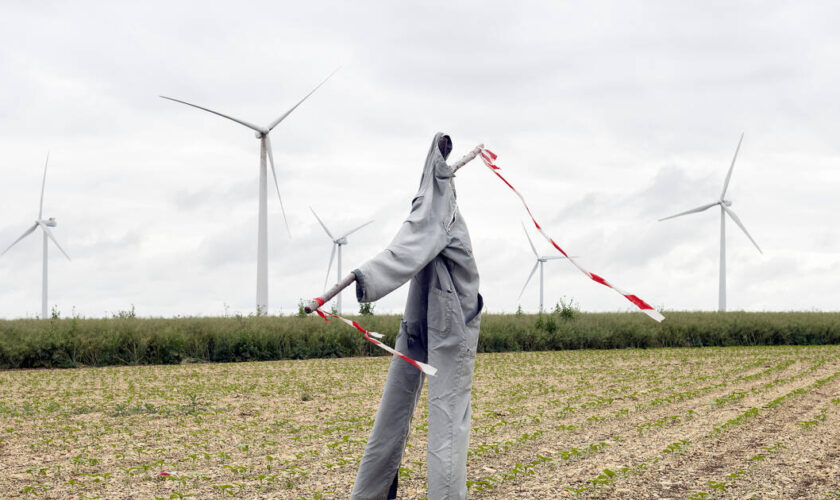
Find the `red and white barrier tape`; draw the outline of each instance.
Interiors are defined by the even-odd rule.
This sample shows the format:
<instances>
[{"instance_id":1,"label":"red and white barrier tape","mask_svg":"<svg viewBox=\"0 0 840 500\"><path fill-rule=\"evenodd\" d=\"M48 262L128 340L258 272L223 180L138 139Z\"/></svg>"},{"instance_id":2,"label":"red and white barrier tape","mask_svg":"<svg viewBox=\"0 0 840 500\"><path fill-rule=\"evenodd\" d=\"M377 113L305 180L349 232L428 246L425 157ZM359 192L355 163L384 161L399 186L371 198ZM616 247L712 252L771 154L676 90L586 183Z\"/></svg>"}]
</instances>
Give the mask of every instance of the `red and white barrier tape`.
<instances>
[{"instance_id":1,"label":"red and white barrier tape","mask_svg":"<svg viewBox=\"0 0 840 500\"><path fill-rule=\"evenodd\" d=\"M318 315L326 321L329 321L328 316L338 319L352 327L363 333L365 338L369 341L395 356L399 357L429 375L436 375L437 369L427 364L415 360L401 353L381 342L379 339L383 338L383 335L376 332L368 331L362 327L356 322L330 312L323 312L320 308L325 303L323 299L319 297L314 299L318 304L319 308L315 310Z\"/></svg>"},{"instance_id":2,"label":"red and white barrier tape","mask_svg":"<svg viewBox=\"0 0 840 500\"><path fill-rule=\"evenodd\" d=\"M637 296L623 291L608 282L602 277L594 273L589 272L582 267L570 256L549 236L544 231L533 215L524 198L499 172L500 167L494 163L498 157L495 153L485 148L481 151L480 156L487 167L518 196L539 233L555 248L577 268L591 279L596 282L606 286L618 292L635 305L643 312L658 322L664 321L664 316L647 303Z\"/></svg>"},{"instance_id":3,"label":"red and white barrier tape","mask_svg":"<svg viewBox=\"0 0 840 500\"><path fill-rule=\"evenodd\" d=\"M523 196L499 173L500 167L494 163L499 156L485 148L480 150L480 156L487 167L503 182L513 191L520 200L539 233L556 249L583 273L592 280L616 291L639 308L643 312L658 322L664 321L664 316L636 295L625 292L611 284L602 277L583 268L549 236L545 233L533 215ZM328 316L338 319L363 333L367 340L395 356L399 357L429 375L436 375L437 369L427 364L415 360L401 353L381 342L382 335L376 332L368 331L354 321L329 312L324 312L319 308L325 304L323 299L319 297L314 299L319 306L315 311L324 321L329 321Z\"/></svg>"}]
</instances>

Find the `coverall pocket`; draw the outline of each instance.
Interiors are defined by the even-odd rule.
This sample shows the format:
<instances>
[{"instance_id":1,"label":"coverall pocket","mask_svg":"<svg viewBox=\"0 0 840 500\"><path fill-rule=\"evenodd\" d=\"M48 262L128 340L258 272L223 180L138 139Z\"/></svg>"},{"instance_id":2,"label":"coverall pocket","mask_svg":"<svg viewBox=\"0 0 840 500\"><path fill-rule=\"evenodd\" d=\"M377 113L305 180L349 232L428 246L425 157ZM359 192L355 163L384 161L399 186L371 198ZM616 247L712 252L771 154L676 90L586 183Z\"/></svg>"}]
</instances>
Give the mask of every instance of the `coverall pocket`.
<instances>
[{"instance_id":1,"label":"coverall pocket","mask_svg":"<svg viewBox=\"0 0 840 500\"><path fill-rule=\"evenodd\" d=\"M448 292L431 287L430 291L427 320L429 329L439 332L447 332L450 328L452 312L452 303L454 296L453 292Z\"/></svg>"},{"instance_id":2,"label":"coverall pocket","mask_svg":"<svg viewBox=\"0 0 840 500\"><path fill-rule=\"evenodd\" d=\"M427 337L421 321L409 321L402 320L401 322L403 331L405 336L405 348L408 354L413 358L423 362L427 362Z\"/></svg>"}]
</instances>

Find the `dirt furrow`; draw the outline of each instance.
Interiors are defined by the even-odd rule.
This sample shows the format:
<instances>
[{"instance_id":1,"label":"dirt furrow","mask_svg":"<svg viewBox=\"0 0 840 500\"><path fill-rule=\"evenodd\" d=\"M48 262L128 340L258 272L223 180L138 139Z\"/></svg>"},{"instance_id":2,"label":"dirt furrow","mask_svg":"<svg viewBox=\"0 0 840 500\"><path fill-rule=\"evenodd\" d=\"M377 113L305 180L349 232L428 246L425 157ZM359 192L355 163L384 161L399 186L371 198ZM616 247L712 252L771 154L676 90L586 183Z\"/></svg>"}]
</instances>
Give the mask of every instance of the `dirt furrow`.
<instances>
[{"instance_id":1,"label":"dirt furrow","mask_svg":"<svg viewBox=\"0 0 840 500\"><path fill-rule=\"evenodd\" d=\"M717 479L718 487L727 498L744 498L774 495L791 498L833 498L830 493L840 487L840 383L815 391L814 396L820 400L810 411L800 412L798 418L791 418L762 441L775 441L771 445L765 445L754 455L742 460L736 469Z\"/></svg>"}]
</instances>

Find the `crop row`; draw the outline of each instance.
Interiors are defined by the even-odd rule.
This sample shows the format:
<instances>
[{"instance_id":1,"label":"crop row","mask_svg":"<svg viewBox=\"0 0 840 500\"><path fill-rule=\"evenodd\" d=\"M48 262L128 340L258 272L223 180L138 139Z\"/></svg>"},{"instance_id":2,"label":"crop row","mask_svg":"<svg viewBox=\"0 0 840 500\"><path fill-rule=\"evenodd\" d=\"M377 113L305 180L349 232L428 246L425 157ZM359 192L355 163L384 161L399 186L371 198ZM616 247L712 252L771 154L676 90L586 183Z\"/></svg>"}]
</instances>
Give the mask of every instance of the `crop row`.
<instances>
[{"instance_id":1,"label":"crop row","mask_svg":"<svg viewBox=\"0 0 840 500\"><path fill-rule=\"evenodd\" d=\"M758 407L753 407L711 428L697 441L708 440L718 437L721 433L726 432L773 412L794 398L800 397L840 377L840 372L835 372L828 376L819 379L805 386L794 389ZM614 471L608 469L588 481L588 485L570 489L575 493L593 492L605 487L609 487L617 480L632 475L644 474L655 464L661 461L668 455L674 453L683 453L695 443L689 440L681 440L671 444L659 453L638 461ZM725 482L711 481L708 484L712 492L725 489ZM776 452L782 445L763 447L764 452L771 454ZM708 498L710 492L696 492L694 499ZM765 459L767 455L759 453L752 456L750 460L757 461ZM730 478L736 478L747 473L742 470Z\"/></svg>"},{"instance_id":2,"label":"crop row","mask_svg":"<svg viewBox=\"0 0 840 500\"><path fill-rule=\"evenodd\" d=\"M677 414L670 414L641 421L641 423L616 426L617 421L609 426L612 440L624 440L619 433L626 432L627 428L634 428L640 433L657 428L679 424L683 419L694 419L697 415L696 409L690 408L683 413ZM747 393L758 394L776 386L792 382L808 375L824 364L824 360L820 359L813 364L793 376L787 377L749 389ZM667 396L653 401L666 401L670 403L691 399L709 392L713 388L720 389L738 380L729 380L725 382L677 394L685 396L675 399ZM779 405L785 400L802 394L832 380L834 376L818 380L805 388L796 389L789 393L768 403L771 408ZM487 450L510 452L512 447L524 443L525 439L509 439L481 446L482 451ZM679 440L664 449L663 454L680 450L691 442L687 440ZM755 410L746 412L746 416L738 417L722 425L728 427L737 425L753 416ZM611 478L610 474L616 471L609 471L606 477L594 478L590 486L601 485ZM643 403L636 406L634 413L660 406L657 404ZM791 364L782 362L761 373L767 375ZM531 430L522 437L533 439L546 433L538 430ZM628 416L627 412L615 412L608 418L622 420ZM564 426L556 426L555 430L577 430L580 426ZM596 424L597 420L590 417L580 424ZM711 405L706 405L706 413L715 408L714 398ZM756 377L747 376L743 379L755 380ZM501 451L493 445L503 444ZM540 464L552 462L547 460L539 460ZM626 435L628 440L634 439Z\"/></svg>"}]
</instances>

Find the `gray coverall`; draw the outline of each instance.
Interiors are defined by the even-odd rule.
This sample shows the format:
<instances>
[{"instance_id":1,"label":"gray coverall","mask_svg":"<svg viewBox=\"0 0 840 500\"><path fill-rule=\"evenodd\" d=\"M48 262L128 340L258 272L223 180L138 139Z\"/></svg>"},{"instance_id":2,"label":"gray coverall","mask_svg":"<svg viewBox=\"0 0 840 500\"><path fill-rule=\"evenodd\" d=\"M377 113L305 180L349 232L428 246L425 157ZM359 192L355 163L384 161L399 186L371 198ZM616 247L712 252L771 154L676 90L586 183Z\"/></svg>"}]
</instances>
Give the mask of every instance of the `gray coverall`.
<instances>
[{"instance_id":1,"label":"gray coverall","mask_svg":"<svg viewBox=\"0 0 840 500\"><path fill-rule=\"evenodd\" d=\"M395 348L413 359L425 362L438 369L437 375L429 377L428 446L427 450L428 496L430 500L467 498L466 467L471 415L470 396L483 299L478 292L479 278L467 228L457 208L452 168L445 161L452 147L449 137L438 132L435 137L426 160L418 192L412 201L410 214L388 247L355 270L357 299L361 302L376 301L411 279L408 297ZM391 361L384 392L350 498L356 500L396 498L398 471L410 428L411 420L425 376L420 370L395 356Z\"/></svg>"}]
</instances>

